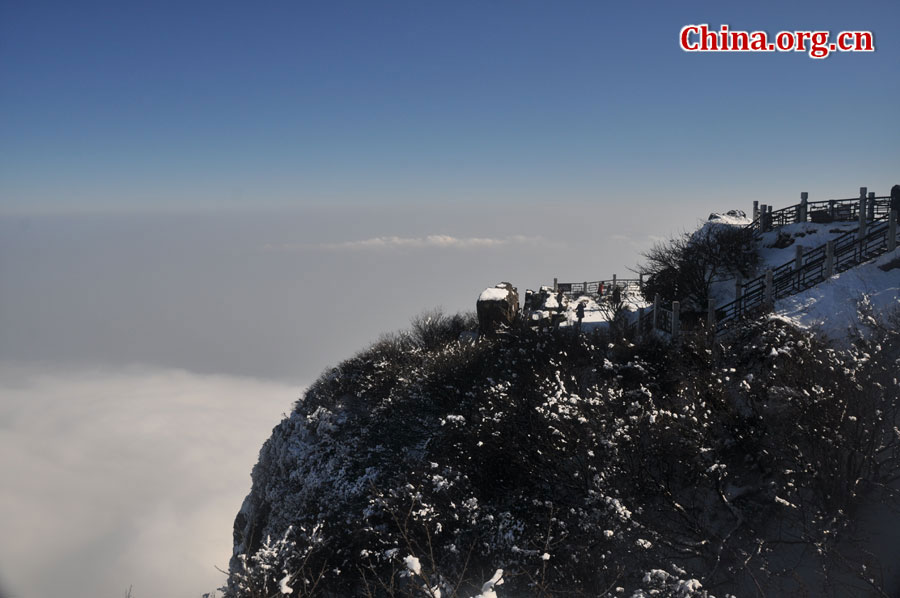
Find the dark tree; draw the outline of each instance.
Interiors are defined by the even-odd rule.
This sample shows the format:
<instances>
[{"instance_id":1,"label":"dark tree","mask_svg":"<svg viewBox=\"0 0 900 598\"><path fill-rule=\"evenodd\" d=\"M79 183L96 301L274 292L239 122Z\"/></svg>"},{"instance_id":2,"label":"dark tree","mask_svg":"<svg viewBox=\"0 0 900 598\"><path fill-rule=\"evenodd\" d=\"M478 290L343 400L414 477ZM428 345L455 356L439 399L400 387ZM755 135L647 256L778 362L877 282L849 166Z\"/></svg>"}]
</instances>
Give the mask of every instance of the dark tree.
<instances>
[{"instance_id":1,"label":"dark tree","mask_svg":"<svg viewBox=\"0 0 900 598\"><path fill-rule=\"evenodd\" d=\"M636 270L645 277L644 296L650 301L657 294L665 301L681 301L683 310L704 311L709 298L711 286L715 281L740 275L744 277L750 276L759 260L752 232L749 228L722 225L704 227L691 234L686 233L655 245L643 255L645 260Z\"/></svg>"}]
</instances>

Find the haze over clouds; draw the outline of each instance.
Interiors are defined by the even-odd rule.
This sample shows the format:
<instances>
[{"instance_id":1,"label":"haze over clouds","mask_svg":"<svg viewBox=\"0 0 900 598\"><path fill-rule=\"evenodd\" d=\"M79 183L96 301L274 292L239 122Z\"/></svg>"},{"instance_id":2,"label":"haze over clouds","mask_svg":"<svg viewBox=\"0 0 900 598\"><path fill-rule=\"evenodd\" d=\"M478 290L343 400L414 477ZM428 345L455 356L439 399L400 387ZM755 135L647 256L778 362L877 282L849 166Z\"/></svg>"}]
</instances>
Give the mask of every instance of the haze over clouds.
<instances>
[{"instance_id":1,"label":"haze over clouds","mask_svg":"<svg viewBox=\"0 0 900 598\"><path fill-rule=\"evenodd\" d=\"M716 198L706 198L691 205L581 206L564 210L546 206L514 210L503 207L406 208L359 209L341 208L264 212L168 214L97 214L0 217L0 270L3 274L0 316L0 359L118 367L135 363L304 383L385 333L406 327L413 316L441 305L448 312L472 310L480 290L506 280L523 290L560 280L593 280L627 275L654 233L664 236L695 225L698 216L716 209ZM308 249L274 250L271 239L286 239ZM438 237L422 231L446 231Z\"/></svg>"}]
</instances>

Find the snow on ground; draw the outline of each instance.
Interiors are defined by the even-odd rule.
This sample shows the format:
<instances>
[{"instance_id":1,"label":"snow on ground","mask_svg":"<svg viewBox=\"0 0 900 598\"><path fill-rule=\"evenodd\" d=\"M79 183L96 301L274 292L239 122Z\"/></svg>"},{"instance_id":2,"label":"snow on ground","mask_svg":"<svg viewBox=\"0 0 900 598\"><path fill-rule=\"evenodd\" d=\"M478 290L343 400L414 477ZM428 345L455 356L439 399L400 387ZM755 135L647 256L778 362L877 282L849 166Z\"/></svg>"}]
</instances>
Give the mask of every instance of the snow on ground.
<instances>
[{"instance_id":1,"label":"snow on ground","mask_svg":"<svg viewBox=\"0 0 900 598\"><path fill-rule=\"evenodd\" d=\"M847 340L847 333L858 324L856 305L863 300L869 301L876 312L882 314L900 306L900 267L885 271L879 267L898 259L898 252L894 251L871 262L851 269L799 294L778 300L775 306L775 315L802 328L815 330L838 342ZM760 263L756 274L762 274L766 269L778 267L795 259L797 246L802 246L805 253L857 228L856 222L837 222L833 223L795 223L763 234L759 246ZM732 301L735 293L733 279L717 283L718 305Z\"/></svg>"},{"instance_id":2,"label":"snow on ground","mask_svg":"<svg viewBox=\"0 0 900 598\"><path fill-rule=\"evenodd\" d=\"M854 307L862 300L869 302L876 313L886 313L893 309L900 309L900 248L894 251L883 255L873 261L851 269L801 293L777 301L775 305L775 316L802 328L816 330L836 341L846 338L846 333L857 325L857 311Z\"/></svg>"},{"instance_id":3,"label":"snow on ground","mask_svg":"<svg viewBox=\"0 0 900 598\"><path fill-rule=\"evenodd\" d=\"M607 327L611 316L611 311L600 304L592 297L585 295L569 301L566 311L566 321L561 323L559 327L576 326L578 321L576 313L577 306L581 302L585 302L585 311L582 323L582 329L587 332L600 328ZM651 306L638 295L625 295L625 304L626 316L630 322L637 317L638 309Z\"/></svg>"},{"instance_id":4,"label":"snow on ground","mask_svg":"<svg viewBox=\"0 0 900 598\"><path fill-rule=\"evenodd\" d=\"M819 247L847 232L857 228L857 222L837 222L827 224L799 223L791 224L763 234L760 244L760 254L761 262L760 273L764 272L767 267L775 268L795 258L796 246L802 246L805 252ZM789 236L795 241L791 245L781 248L774 246L780 234Z\"/></svg>"}]
</instances>

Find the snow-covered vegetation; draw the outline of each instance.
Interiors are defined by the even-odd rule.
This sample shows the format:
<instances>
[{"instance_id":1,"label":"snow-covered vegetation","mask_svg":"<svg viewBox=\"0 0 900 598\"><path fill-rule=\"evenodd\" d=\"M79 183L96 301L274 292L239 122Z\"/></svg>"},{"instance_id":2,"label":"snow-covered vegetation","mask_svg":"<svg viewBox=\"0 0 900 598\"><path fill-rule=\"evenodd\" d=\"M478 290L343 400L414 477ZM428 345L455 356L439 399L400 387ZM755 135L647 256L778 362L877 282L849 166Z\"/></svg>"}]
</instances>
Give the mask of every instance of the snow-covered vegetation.
<instances>
[{"instance_id":1,"label":"snow-covered vegetation","mask_svg":"<svg viewBox=\"0 0 900 598\"><path fill-rule=\"evenodd\" d=\"M855 524L865 506L895 504L900 476L900 388L897 377L900 348L900 317L895 298L878 306L863 295L841 307L858 323L840 347L784 315L762 314L717 339L686 333L677 344L654 336L626 339L627 327L535 329L524 320L497 336L474 338L475 318L432 313L417 319L411 331L391 335L321 376L266 442L253 473L253 486L235 521L235 546L225 596L547 596L703 597L737 595L880 596L895 585L896 565L859 543ZM730 274L748 275L774 258L775 247L752 243L735 223L719 220L658 251L659 262L649 281L670 293L689 285L698 308ZM898 257L888 255L873 266L887 273Z\"/></svg>"},{"instance_id":2,"label":"snow-covered vegetation","mask_svg":"<svg viewBox=\"0 0 900 598\"><path fill-rule=\"evenodd\" d=\"M229 596L268 595L283 582L296 595L474 595L501 566L509 595L599 594L610 592L680 596L731 593L752 587L819 592L820 583L879 585L877 563L836 550L863 492L887 492L899 469L900 441L896 427L896 333L883 328L879 338L845 354L832 350L808 334L773 320L761 320L715 351L687 342L678 349L655 342L637 345L599 336L525 331L492 340L447 343L437 350L424 350L410 334L386 339L325 375L272 434L254 471L254 486L236 522L236 557L232 563Z\"/></svg>"}]
</instances>

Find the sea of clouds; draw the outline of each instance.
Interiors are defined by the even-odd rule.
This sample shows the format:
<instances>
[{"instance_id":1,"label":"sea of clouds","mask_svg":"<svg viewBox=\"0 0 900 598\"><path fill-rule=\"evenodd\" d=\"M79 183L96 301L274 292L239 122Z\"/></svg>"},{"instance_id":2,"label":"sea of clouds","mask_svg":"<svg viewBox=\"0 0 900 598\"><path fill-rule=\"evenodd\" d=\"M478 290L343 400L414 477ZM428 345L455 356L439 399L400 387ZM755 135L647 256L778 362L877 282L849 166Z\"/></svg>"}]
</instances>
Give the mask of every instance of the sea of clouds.
<instances>
[{"instance_id":1,"label":"sea of clouds","mask_svg":"<svg viewBox=\"0 0 900 598\"><path fill-rule=\"evenodd\" d=\"M232 521L250 486L250 473L262 444L302 391L297 386L242 377L195 374L176 369L128 368L114 370L45 368L7 363L0 365L0 530L0 583L10 596L93 598L103 596L123 596L130 586L135 598L162 596L199 596L221 585L230 555Z\"/></svg>"}]
</instances>

